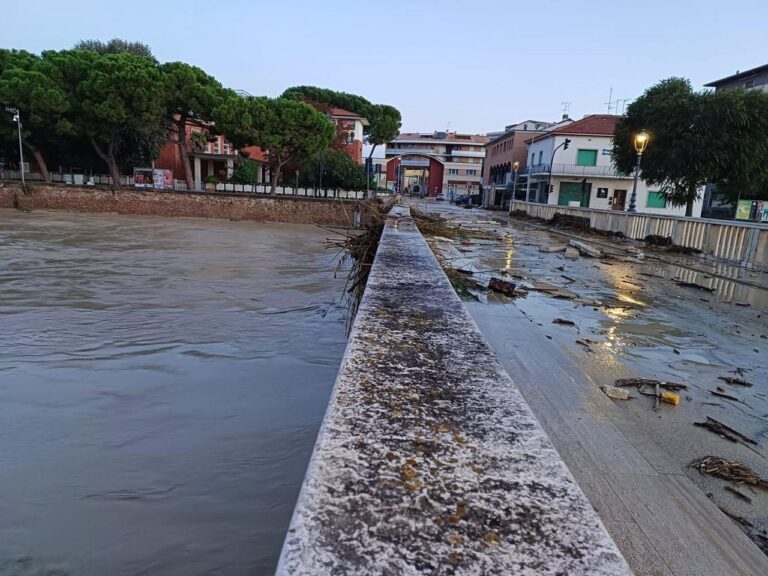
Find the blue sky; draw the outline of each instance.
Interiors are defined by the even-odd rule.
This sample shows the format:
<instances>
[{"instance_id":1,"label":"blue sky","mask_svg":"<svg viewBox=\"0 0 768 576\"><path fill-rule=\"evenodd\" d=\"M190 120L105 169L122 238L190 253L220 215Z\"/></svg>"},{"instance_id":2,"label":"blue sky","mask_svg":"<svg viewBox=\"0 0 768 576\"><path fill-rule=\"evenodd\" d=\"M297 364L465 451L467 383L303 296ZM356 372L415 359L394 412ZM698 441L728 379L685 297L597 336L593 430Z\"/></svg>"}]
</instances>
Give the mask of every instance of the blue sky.
<instances>
[{"instance_id":1,"label":"blue sky","mask_svg":"<svg viewBox=\"0 0 768 576\"><path fill-rule=\"evenodd\" d=\"M200 66L229 87L243 89L255 95L279 95L287 86L312 84L360 94L375 102L392 104L402 111L404 131L453 130L481 134L524 119L554 120L562 116L562 102L569 101L571 117L606 112L610 87L615 98L632 98L660 79L675 75L690 78L694 86L768 62L768 3L757 1L659 0L568 0L422 0L358 1L338 0L219 1L3 0L0 10L0 47L37 51L71 47L78 39L119 37L148 43L160 61L182 60Z\"/></svg>"}]
</instances>

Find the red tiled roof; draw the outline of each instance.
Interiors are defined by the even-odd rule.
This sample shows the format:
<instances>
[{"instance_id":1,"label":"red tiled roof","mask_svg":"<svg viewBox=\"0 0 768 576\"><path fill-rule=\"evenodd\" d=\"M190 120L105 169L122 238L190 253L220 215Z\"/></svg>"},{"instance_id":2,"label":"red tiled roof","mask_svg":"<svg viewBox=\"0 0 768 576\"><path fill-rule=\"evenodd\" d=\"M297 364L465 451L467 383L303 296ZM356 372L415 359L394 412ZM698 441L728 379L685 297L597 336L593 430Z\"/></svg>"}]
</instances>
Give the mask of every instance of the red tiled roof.
<instances>
[{"instance_id":1,"label":"red tiled roof","mask_svg":"<svg viewBox=\"0 0 768 576\"><path fill-rule=\"evenodd\" d=\"M619 115L595 114L586 116L569 124L534 137L526 141L526 143L532 143L543 139L553 135L599 135L612 136L616 125L621 118Z\"/></svg>"},{"instance_id":2,"label":"red tiled roof","mask_svg":"<svg viewBox=\"0 0 768 576\"><path fill-rule=\"evenodd\" d=\"M345 109L336 107L331 107L330 112L331 116L353 117L358 118L362 118L360 115Z\"/></svg>"},{"instance_id":3,"label":"red tiled roof","mask_svg":"<svg viewBox=\"0 0 768 576\"><path fill-rule=\"evenodd\" d=\"M596 114L594 115L589 115L572 123L552 131L548 134L601 135L613 135L615 127L621 116L617 115L604 115Z\"/></svg>"}]
</instances>

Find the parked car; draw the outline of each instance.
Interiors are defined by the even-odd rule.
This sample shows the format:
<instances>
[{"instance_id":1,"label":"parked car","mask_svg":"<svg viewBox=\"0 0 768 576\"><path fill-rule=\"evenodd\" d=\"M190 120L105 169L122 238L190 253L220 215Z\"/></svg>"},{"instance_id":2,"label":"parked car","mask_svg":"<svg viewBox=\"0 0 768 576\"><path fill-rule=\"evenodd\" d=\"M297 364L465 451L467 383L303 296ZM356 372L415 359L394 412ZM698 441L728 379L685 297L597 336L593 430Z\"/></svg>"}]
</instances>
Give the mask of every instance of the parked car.
<instances>
[{"instance_id":1,"label":"parked car","mask_svg":"<svg viewBox=\"0 0 768 576\"><path fill-rule=\"evenodd\" d=\"M479 206L481 203L481 198L479 194L475 194L469 195L463 195L459 197L454 201L457 206L465 206L469 207L474 206Z\"/></svg>"},{"instance_id":2,"label":"parked car","mask_svg":"<svg viewBox=\"0 0 768 576\"><path fill-rule=\"evenodd\" d=\"M441 193L439 193L435 196L435 200L438 201L443 201L445 200L445 196Z\"/></svg>"}]
</instances>

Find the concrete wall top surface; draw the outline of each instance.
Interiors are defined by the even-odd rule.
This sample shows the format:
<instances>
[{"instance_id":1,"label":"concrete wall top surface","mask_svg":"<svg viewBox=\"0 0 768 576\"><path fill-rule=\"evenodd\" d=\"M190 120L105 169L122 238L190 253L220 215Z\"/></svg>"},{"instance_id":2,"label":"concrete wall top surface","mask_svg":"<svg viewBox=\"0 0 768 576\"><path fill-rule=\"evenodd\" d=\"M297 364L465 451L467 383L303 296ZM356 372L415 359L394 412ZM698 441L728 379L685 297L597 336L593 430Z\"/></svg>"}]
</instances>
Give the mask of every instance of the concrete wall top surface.
<instances>
[{"instance_id":1,"label":"concrete wall top surface","mask_svg":"<svg viewBox=\"0 0 768 576\"><path fill-rule=\"evenodd\" d=\"M531 411L452 288L424 239L411 221L407 208L395 208L385 229L285 543L277 571L281 575L521 574L616 575L631 573L628 566Z\"/></svg>"}]
</instances>

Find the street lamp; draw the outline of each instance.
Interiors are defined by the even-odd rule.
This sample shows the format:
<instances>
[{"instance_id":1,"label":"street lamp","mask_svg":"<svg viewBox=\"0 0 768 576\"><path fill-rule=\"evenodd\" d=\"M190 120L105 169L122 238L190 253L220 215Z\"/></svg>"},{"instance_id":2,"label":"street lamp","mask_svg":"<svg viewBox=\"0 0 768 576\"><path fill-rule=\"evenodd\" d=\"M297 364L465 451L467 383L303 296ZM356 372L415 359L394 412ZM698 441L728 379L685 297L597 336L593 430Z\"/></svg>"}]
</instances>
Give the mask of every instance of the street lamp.
<instances>
[{"instance_id":1,"label":"street lamp","mask_svg":"<svg viewBox=\"0 0 768 576\"><path fill-rule=\"evenodd\" d=\"M643 130L634 136L634 144L637 155L637 160L635 170L634 181L633 188L628 209L628 212L636 212L637 187L642 155L648 144L650 137L648 133Z\"/></svg>"},{"instance_id":2,"label":"street lamp","mask_svg":"<svg viewBox=\"0 0 768 576\"><path fill-rule=\"evenodd\" d=\"M18 135L19 143L19 151L21 174L22 186L24 190L25 184L24 161L23 157L22 136L22 125L20 117L20 111L16 108L10 107L6 107L6 111L14 114L13 121L17 122Z\"/></svg>"},{"instance_id":3,"label":"street lamp","mask_svg":"<svg viewBox=\"0 0 768 576\"><path fill-rule=\"evenodd\" d=\"M520 161L516 160L512 163L513 174L514 172L513 185L513 193L512 200L516 199L516 188L518 172L520 165Z\"/></svg>"}]
</instances>

